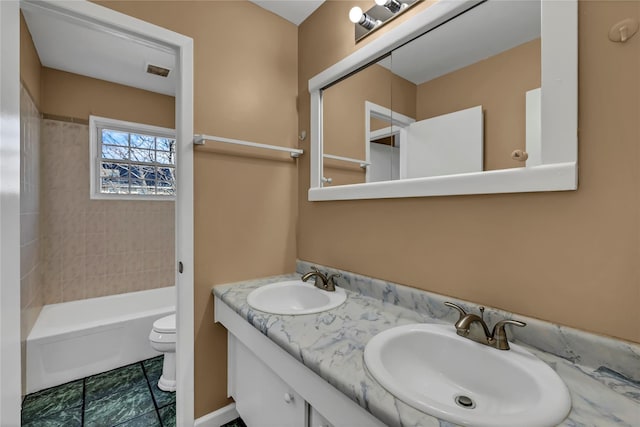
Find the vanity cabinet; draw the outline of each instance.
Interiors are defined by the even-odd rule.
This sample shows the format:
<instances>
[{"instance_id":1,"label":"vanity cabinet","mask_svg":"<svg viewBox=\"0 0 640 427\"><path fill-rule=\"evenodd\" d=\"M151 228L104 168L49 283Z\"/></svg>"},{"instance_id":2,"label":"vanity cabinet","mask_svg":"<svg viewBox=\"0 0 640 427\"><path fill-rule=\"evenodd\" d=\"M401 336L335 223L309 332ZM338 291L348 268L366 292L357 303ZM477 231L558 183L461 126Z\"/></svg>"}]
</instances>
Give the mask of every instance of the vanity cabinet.
<instances>
[{"instance_id":1,"label":"vanity cabinet","mask_svg":"<svg viewBox=\"0 0 640 427\"><path fill-rule=\"evenodd\" d=\"M308 427L333 427L331 423L314 408L309 405L309 414L308 421L309 419Z\"/></svg>"},{"instance_id":2,"label":"vanity cabinet","mask_svg":"<svg viewBox=\"0 0 640 427\"><path fill-rule=\"evenodd\" d=\"M215 321L221 323L228 331L228 396L235 398L237 411L249 427L275 426L310 427L386 427L384 424L284 350L255 328L217 297L214 297Z\"/></svg>"},{"instance_id":3,"label":"vanity cabinet","mask_svg":"<svg viewBox=\"0 0 640 427\"><path fill-rule=\"evenodd\" d=\"M236 409L248 426L262 426L299 427L305 425L306 411L306 401L279 377L253 353L233 336L229 335L228 345L229 349L228 392L236 402Z\"/></svg>"}]
</instances>

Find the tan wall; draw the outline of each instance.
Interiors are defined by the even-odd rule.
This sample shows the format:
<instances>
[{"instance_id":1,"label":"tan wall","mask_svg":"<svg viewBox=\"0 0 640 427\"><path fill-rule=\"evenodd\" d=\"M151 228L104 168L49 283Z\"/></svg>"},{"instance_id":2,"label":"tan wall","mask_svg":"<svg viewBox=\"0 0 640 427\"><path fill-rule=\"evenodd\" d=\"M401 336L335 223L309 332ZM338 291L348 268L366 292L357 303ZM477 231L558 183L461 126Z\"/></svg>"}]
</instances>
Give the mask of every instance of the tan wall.
<instances>
[{"instance_id":1,"label":"tan wall","mask_svg":"<svg viewBox=\"0 0 640 427\"><path fill-rule=\"evenodd\" d=\"M22 13L20 13L20 77L23 85L29 94L35 104L36 108L40 109L41 85L41 64L30 33L27 26Z\"/></svg>"},{"instance_id":2,"label":"tan wall","mask_svg":"<svg viewBox=\"0 0 640 427\"><path fill-rule=\"evenodd\" d=\"M226 146L208 142L206 147L196 149L194 162L195 174L195 413L198 417L226 405L226 331L213 323L212 286L221 283L294 271L296 254L297 164L289 158L258 151L232 149ZM195 57L194 111L196 132L290 147L297 147L296 97L297 93L297 27L247 1L199 2L195 1L159 2L100 2L111 8L192 37L194 41Z\"/></svg>"},{"instance_id":3,"label":"tan wall","mask_svg":"<svg viewBox=\"0 0 640 427\"><path fill-rule=\"evenodd\" d=\"M122 85L45 67L41 71L42 79L42 114L78 119L85 121L92 115L170 128L174 128L175 119L174 98L170 96L155 93Z\"/></svg>"},{"instance_id":4,"label":"tan wall","mask_svg":"<svg viewBox=\"0 0 640 427\"><path fill-rule=\"evenodd\" d=\"M579 1L579 113L580 133L579 156L579 190L570 192L490 195L309 203L306 194L309 184L309 162L307 157L300 164L298 258L373 276L582 329L633 341L640 342L640 225L640 211L638 163L640 71L640 37L636 36L625 44L611 43L606 36L611 25L627 17L640 18L640 2ZM351 24L345 18L352 4L345 2L327 2L299 28L300 65L299 69L300 129L309 129L309 110L308 79L354 50Z\"/></svg>"},{"instance_id":5,"label":"tan wall","mask_svg":"<svg viewBox=\"0 0 640 427\"><path fill-rule=\"evenodd\" d=\"M536 39L489 58L420 85L417 89L417 121L477 106L482 104L484 117L484 170L489 170L522 167L522 163L511 159L511 152L517 149L526 150L525 131L526 110L525 105L525 95L527 91L540 87L541 66L540 61L540 39Z\"/></svg>"}]
</instances>

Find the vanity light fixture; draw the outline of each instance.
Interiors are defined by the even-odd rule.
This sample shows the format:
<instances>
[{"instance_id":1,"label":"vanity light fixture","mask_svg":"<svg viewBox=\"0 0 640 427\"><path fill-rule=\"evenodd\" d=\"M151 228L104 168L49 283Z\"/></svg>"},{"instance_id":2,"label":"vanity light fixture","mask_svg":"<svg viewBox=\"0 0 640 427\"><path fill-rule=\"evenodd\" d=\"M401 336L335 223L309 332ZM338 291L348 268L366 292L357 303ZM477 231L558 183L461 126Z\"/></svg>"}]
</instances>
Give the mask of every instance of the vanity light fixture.
<instances>
[{"instance_id":1,"label":"vanity light fixture","mask_svg":"<svg viewBox=\"0 0 640 427\"><path fill-rule=\"evenodd\" d=\"M371 30L377 26L379 22L371 18L370 16L363 12L361 8L356 6L351 9L349 13L349 18L352 23L358 24L368 30Z\"/></svg>"},{"instance_id":2,"label":"vanity light fixture","mask_svg":"<svg viewBox=\"0 0 640 427\"><path fill-rule=\"evenodd\" d=\"M407 7L408 5L397 0L375 0L375 3L380 6L387 8L390 12L394 13L394 14L398 12L402 9Z\"/></svg>"},{"instance_id":3,"label":"vanity light fixture","mask_svg":"<svg viewBox=\"0 0 640 427\"><path fill-rule=\"evenodd\" d=\"M352 7L349 13L349 19L354 25L354 37L357 42L369 34L375 31L413 6L421 2L423 0L375 0L375 5L365 12L359 6Z\"/></svg>"}]
</instances>

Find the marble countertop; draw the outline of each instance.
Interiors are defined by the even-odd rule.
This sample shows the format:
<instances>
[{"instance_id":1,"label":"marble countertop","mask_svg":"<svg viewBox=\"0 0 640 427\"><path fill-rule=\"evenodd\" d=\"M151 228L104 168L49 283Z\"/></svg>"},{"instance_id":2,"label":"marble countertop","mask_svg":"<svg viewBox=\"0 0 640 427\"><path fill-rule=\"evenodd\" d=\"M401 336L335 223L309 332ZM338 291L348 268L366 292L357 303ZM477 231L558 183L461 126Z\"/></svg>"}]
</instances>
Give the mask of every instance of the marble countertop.
<instances>
[{"instance_id":1,"label":"marble countertop","mask_svg":"<svg viewBox=\"0 0 640 427\"><path fill-rule=\"evenodd\" d=\"M306 366L358 404L389 426L452 426L452 424L435 418L410 407L390 394L368 374L364 365L363 354L366 343L379 332L399 325L415 323L442 323L442 321L409 309L346 289L347 301L339 307L323 313L297 316L275 315L251 309L247 303L247 296L252 290L270 283L300 278L299 274L286 275L215 286L212 293L257 329ZM603 367L593 368L582 366L571 361L518 342L554 369L569 388L572 400L572 410L560 426L640 426L640 384Z\"/></svg>"}]
</instances>

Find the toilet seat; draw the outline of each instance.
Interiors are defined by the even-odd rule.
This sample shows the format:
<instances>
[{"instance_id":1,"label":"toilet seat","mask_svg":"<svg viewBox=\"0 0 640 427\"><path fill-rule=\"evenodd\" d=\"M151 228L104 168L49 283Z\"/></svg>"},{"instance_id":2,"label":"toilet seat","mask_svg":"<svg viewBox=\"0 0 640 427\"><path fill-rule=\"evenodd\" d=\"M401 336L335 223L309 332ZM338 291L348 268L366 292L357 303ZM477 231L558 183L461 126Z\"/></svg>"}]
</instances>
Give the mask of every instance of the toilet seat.
<instances>
[{"instance_id":1,"label":"toilet seat","mask_svg":"<svg viewBox=\"0 0 640 427\"><path fill-rule=\"evenodd\" d=\"M176 344L176 317L174 312L174 314L163 317L154 321L149 337L150 344L153 349L163 354L163 361L162 374L158 380L157 385L160 390L172 392L176 390L175 358Z\"/></svg>"},{"instance_id":2,"label":"toilet seat","mask_svg":"<svg viewBox=\"0 0 640 427\"><path fill-rule=\"evenodd\" d=\"M154 321L152 329L149 335L149 339L152 343L159 344L164 344L166 345L155 349L159 351L167 351L166 344L171 344L175 345L176 341L176 321L175 314L174 314L160 318ZM175 351L175 347L171 350Z\"/></svg>"},{"instance_id":3,"label":"toilet seat","mask_svg":"<svg viewBox=\"0 0 640 427\"><path fill-rule=\"evenodd\" d=\"M173 315L166 316L154 321L153 326L153 331L160 333L171 333L176 334L176 318L175 314L171 314Z\"/></svg>"}]
</instances>

